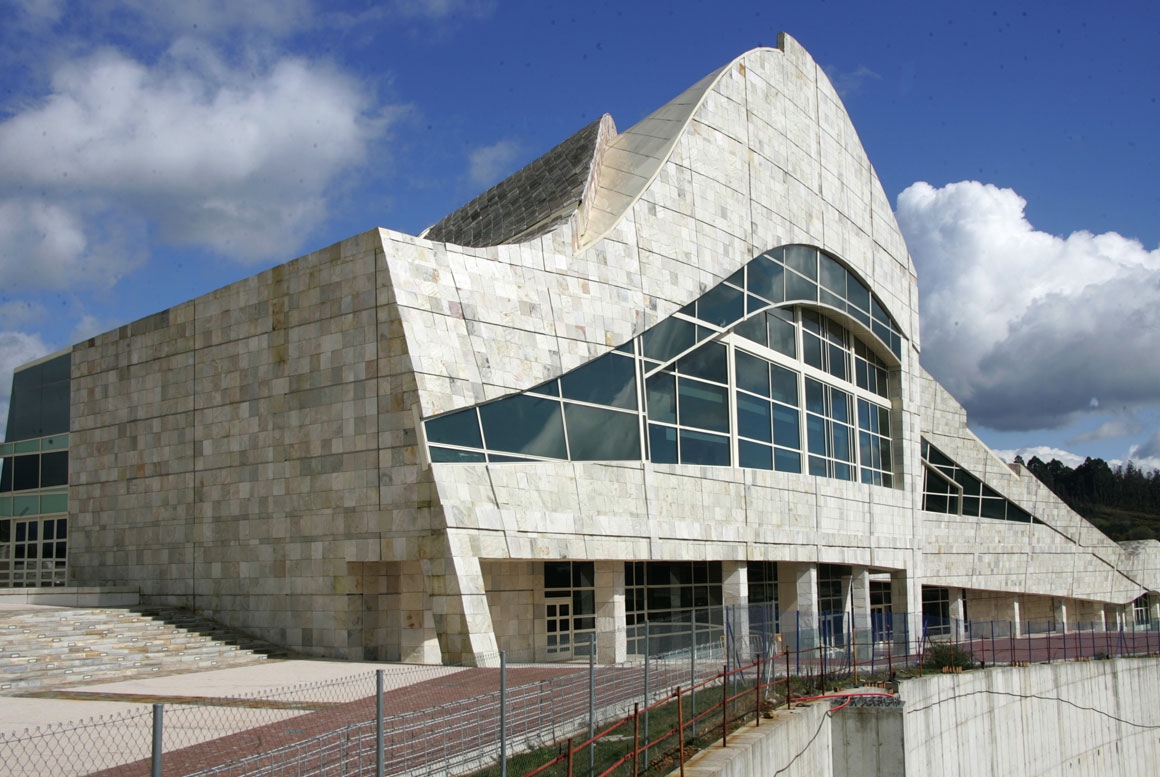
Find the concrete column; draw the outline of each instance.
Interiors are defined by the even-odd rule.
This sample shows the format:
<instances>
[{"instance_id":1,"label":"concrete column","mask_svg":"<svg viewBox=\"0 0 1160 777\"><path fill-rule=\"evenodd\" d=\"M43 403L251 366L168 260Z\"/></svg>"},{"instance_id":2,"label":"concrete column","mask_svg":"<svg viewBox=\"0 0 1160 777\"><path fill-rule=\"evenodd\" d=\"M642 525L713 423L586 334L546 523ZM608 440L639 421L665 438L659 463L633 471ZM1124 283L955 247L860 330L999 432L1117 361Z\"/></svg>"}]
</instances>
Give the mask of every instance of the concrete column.
<instances>
[{"instance_id":1,"label":"concrete column","mask_svg":"<svg viewBox=\"0 0 1160 777\"><path fill-rule=\"evenodd\" d=\"M1069 633L1068 624L1068 609L1067 600L1061 599L1053 599L1053 616L1056 630L1065 634Z\"/></svg>"},{"instance_id":2,"label":"concrete column","mask_svg":"<svg viewBox=\"0 0 1160 777\"><path fill-rule=\"evenodd\" d=\"M623 561L595 561L594 565L595 581L597 644L597 661L605 664L620 663L627 659L627 650L625 602L625 577Z\"/></svg>"},{"instance_id":3,"label":"concrete column","mask_svg":"<svg viewBox=\"0 0 1160 777\"><path fill-rule=\"evenodd\" d=\"M498 649L486 595L485 585L478 558L467 554L459 555L453 552L467 548L455 548L452 539L443 538L441 553L424 558L421 563L442 659L444 665L461 665L476 666L498 660Z\"/></svg>"},{"instance_id":4,"label":"concrete column","mask_svg":"<svg viewBox=\"0 0 1160 777\"><path fill-rule=\"evenodd\" d=\"M1150 592L1147 595L1149 626L1150 630L1156 628L1160 623L1160 593Z\"/></svg>"},{"instance_id":5,"label":"concrete column","mask_svg":"<svg viewBox=\"0 0 1160 777\"><path fill-rule=\"evenodd\" d=\"M857 648L857 659L869 659L872 649L872 641L870 607L870 573L868 567L854 566L850 569L852 573L848 580L847 599L850 603L851 628L853 633L853 641Z\"/></svg>"},{"instance_id":6,"label":"concrete column","mask_svg":"<svg viewBox=\"0 0 1160 777\"><path fill-rule=\"evenodd\" d=\"M749 639L749 616L747 604L748 583L747 578L747 566L745 562L722 561L722 600L729 613L729 622L732 632L731 636L734 641L735 649L742 651L742 659L747 658L750 650Z\"/></svg>"},{"instance_id":7,"label":"concrete column","mask_svg":"<svg viewBox=\"0 0 1160 777\"><path fill-rule=\"evenodd\" d=\"M1021 611L1021 604L1018 598L1012 598L1010 602L1010 614L1009 619L1012 623L1012 635L1019 638L1022 634Z\"/></svg>"},{"instance_id":8,"label":"concrete column","mask_svg":"<svg viewBox=\"0 0 1160 777\"><path fill-rule=\"evenodd\" d=\"M965 639L967 634L966 613L964 593L962 588L948 588L949 603L948 612L951 622L951 637L958 642Z\"/></svg>"},{"instance_id":9,"label":"concrete column","mask_svg":"<svg viewBox=\"0 0 1160 777\"><path fill-rule=\"evenodd\" d=\"M806 562L778 562L778 593L781 612L781 627L785 646L790 650L809 649L817 645L817 568L815 564Z\"/></svg>"},{"instance_id":10,"label":"concrete column","mask_svg":"<svg viewBox=\"0 0 1160 777\"><path fill-rule=\"evenodd\" d=\"M891 574L891 605L893 616L894 651L900 655L917 649L922 636L922 608L921 587L907 570L893 570Z\"/></svg>"}]
</instances>

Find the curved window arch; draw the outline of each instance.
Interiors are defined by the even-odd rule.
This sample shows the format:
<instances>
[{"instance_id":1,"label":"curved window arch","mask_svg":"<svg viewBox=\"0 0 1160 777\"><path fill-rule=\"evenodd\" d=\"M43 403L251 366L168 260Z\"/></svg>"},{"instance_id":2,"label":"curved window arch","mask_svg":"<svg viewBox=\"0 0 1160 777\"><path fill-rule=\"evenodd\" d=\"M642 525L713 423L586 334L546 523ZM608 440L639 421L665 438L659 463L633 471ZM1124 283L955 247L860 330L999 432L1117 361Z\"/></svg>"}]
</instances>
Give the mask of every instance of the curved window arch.
<instances>
[{"instance_id":1,"label":"curved window arch","mask_svg":"<svg viewBox=\"0 0 1160 777\"><path fill-rule=\"evenodd\" d=\"M424 421L432 462L493 462L550 460L597 461L627 460L770 469L892 486L896 480L890 428L890 370L898 366L903 338L892 318L859 279L834 258L809 246L789 246L765 252L691 303L616 350L528 391Z\"/></svg>"}]
</instances>

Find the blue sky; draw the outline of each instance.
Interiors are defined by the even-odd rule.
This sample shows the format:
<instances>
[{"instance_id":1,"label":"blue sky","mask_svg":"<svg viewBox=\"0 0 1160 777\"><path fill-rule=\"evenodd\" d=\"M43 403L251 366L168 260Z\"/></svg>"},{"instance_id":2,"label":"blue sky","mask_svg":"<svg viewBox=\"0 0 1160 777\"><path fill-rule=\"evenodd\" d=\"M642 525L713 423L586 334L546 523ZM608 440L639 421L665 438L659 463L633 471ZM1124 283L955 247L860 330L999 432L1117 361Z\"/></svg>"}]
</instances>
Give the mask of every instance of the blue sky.
<instances>
[{"instance_id":1,"label":"blue sky","mask_svg":"<svg viewBox=\"0 0 1160 777\"><path fill-rule=\"evenodd\" d=\"M996 449L1051 452L1074 465L1086 455L1160 465L1160 152L1154 133L1160 122L1160 10L1145 2L882 3L508 2L501 0L396 0L381 3L286 0L152 2L148 0L0 0L0 315L0 429L5 420L11 367L375 226L415 233L607 111L621 130L750 47L775 44L779 30L793 34L831 74L896 211L919 269L923 310L923 363L967 406L976 432Z\"/></svg>"}]
</instances>

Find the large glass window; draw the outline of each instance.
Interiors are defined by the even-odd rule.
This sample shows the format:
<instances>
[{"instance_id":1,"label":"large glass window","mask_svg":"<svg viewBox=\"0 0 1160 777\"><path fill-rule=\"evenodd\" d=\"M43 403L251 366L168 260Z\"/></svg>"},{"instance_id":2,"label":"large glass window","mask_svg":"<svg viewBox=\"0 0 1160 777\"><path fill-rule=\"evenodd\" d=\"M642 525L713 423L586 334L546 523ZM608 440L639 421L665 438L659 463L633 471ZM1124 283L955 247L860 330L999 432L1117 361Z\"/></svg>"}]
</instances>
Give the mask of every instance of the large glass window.
<instances>
[{"instance_id":1,"label":"large glass window","mask_svg":"<svg viewBox=\"0 0 1160 777\"><path fill-rule=\"evenodd\" d=\"M432 462L458 462L647 460L653 463L743 467L801 473L893 487L896 463L891 444L889 350L899 353L901 337L895 324L868 289L838 261L808 246L791 246L762 255L690 304L620 348L553 380L525 392L426 421L426 433ZM840 324L826 308L838 309L850 317Z\"/></svg>"},{"instance_id":2,"label":"large glass window","mask_svg":"<svg viewBox=\"0 0 1160 777\"><path fill-rule=\"evenodd\" d=\"M921 448L924 470L923 507L924 511L1029 523L1042 523L1038 519L982 482L923 438Z\"/></svg>"},{"instance_id":3,"label":"large glass window","mask_svg":"<svg viewBox=\"0 0 1160 777\"><path fill-rule=\"evenodd\" d=\"M687 648L691 640L700 645L720 638L723 628L723 604L721 562L625 562L626 606L626 624L628 635L628 654L642 656L647 648L651 655Z\"/></svg>"}]
</instances>

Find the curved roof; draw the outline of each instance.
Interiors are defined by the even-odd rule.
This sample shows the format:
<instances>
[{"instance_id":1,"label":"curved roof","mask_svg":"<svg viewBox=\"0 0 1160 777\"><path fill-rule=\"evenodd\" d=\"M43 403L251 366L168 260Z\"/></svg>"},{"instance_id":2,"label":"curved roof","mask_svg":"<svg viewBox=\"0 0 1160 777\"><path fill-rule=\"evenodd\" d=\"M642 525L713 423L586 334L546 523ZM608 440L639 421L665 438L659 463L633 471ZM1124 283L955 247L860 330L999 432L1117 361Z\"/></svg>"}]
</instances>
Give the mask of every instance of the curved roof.
<instances>
[{"instance_id":1,"label":"curved roof","mask_svg":"<svg viewBox=\"0 0 1160 777\"><path fill-rule=\"evenodd\" d=\"M601 144L609 134L616 134L610 117L605 114L517 172L500 182L424 231L421 237L435 241L473 247L483 247L526 240L543 234L570 217L579 205L593 175Z\"/></svg>"}]
</instances>

